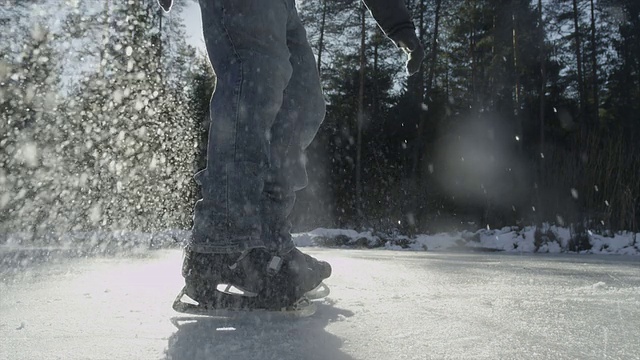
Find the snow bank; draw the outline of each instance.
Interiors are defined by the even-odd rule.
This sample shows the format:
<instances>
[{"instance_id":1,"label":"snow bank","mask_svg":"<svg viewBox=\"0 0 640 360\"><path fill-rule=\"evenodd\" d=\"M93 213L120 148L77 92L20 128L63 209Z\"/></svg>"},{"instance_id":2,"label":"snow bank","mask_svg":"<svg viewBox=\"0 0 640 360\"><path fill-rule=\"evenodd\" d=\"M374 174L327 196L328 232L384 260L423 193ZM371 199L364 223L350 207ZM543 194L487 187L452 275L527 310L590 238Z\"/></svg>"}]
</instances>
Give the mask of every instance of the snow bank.
<instances>
[{"instance_id":1,"label":"snow bank","mask_svg":"<svg viewBox=\"0 0 640 360\"><path fill-rule=\"evenodd\" d=\"M433 250L497 251L535 253L555 253L568 252L588 254L605 254L640 255L640 234L628 233L620 233L610 236L596 234L590 231L583 237L577 236L568 228L552 226L518 228L514 227L508 227L501 229L482 229L475 232L457 232L428 235L420 235L409 237L396 234L376 234L371 231L359 232L353 230L331 229L317 229L307 233L293 234L294 241L299 247L310 246L361 248L383 248L397 250L412 250L416 251Z\"/></svg>"}]
</instances>

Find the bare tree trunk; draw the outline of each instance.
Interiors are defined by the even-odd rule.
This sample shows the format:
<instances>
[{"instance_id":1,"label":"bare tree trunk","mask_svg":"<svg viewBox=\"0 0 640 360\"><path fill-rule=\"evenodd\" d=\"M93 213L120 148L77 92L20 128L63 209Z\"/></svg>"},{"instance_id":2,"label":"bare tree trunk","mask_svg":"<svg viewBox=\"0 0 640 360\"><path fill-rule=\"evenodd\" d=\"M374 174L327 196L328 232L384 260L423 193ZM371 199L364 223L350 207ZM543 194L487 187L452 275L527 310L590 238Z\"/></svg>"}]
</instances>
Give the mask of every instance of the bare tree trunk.
<instances>
[{"instance_id":1,"label":"bare tree trunk","mask_svg":"<svg viewBox=\"0 0 640 360\"><path fill-rule=\"evenodd\" d=\"M328 10L327 0L323 0L323 6L321 23L320 28L320 33L318 47L318 52L317 67L319 75L321 75L321 71L322 59L324 43L324 39L326 23L326 17Z\"/></svg>"},{"instance_id":2,"label":"bare tree trunk","mask_svg":"<svg viewBox=\"0 0 640 360\"><path fill-rule=\"evenodd\" d=\"M380 37L376 34L374 37L374 51L373 74L372 78L373 82L372 86L374 90L373 92L372 105L373 111L378 112L379 100L378 98L379 94L378 88L379 58L379 49L381 41Z\"/></svg>"},{"instance_id":3,"label":"bare tree trunk","mask_svg":"<svg viewBox=\"0 0 640 360\"><path fill-rule=\"evenodd\" d=\"M364 92L365 70L366 63L365 56L366 24L365 20L366 10L364 3L361 3L361 32L360 55L359 66L360 64L360 74L358 101L357 130L357 141L356 145L357 149L356 160L356 204L357 216L360 221L362 221L362 186L361 182L362 154L362 129L364 118Z\"/></svg>"},{"instance_id":4,"label":"bare tree trunk","mask_svg":"<svg viewBox=\"0 0 640 360\"><path fill-rule=\"evenodd\" d=\"M581 39L579 25L579 17L578 0L573 0L573 11L574 29L575 47L577 67L577 80L579 101L580 113L581 116L584 116L584 109L585 105L584 98L584 86L582 69L583 69L582 57L581 44Z\"/></svg>"},{"instance_id":5,"label":"bare tree trunk","mask_svg":"<svg viewBox=\"0 0 640 360\"><path fill-rule=\"evenodd\" d=\"M514 114L516 118L518 135L520 137L520 141L518 141L518 147L521 154L523 151L523 121L520 113L521 103L521 90L519 66L519 61L518 38L519 34L516 27L517 21L517 15L512 7L512 32L513 54L514 68L515 84L515 91Z\"/></svg>"},{"instance_id":6,"label":"bare tree trunk","mask_svg":"<svg viewBox=\"0 0 640 360\"><path fill-rule=\"evenodd\" d=\"M425 30L425 0L420 0L419 9L419 30L418 34L420 42L424 44ZM425 67L421 66L418 74L414 75L416 78L419 97L418 98L421 104L424 102L425 91L424 84L424 68Z\"/></svg>"},{"instance_id":7,"label":"bare tree trunk","mask_svg":"<svg viewBox=\"0 0 640 360\"><path fill-rule=\"evenodd\" d=\"M592 89L593 111L593 119L595 124L599 124L599 111L598 78L597 54L596 33L595 14L594 1L590 0L591 12L591 43L592 79Z\"/></svg>"},{"instance_id":8,"label":"bare tree trunk","mask_svg":"<svg viewBox=\"0 0 640 360\"><path fill-rule=\"evenodd\" d=\"M546 60L547 58L545 48L545 34L543 20L543 16L542 0L538 0L538 9L539 13L538 16L540 35L539 33L540 41L540 54L539 52L540 60L541 84L540 93L539 108L540 144L540 161L542 161L545 145L545 135L544 131L545 127L545 110L546 78Z\"/></svg>"},{"instance_id":9,"label":"bare tree trunk","mask_svg":"<svg viewBox=\"0 0 640 360\"><path fill-rule=\"evenodd\" d=\"M476 77L477 71L476 50L476 46L475 21L476 20L472 19L471 24L471 31L469 35L469 58L471 62L470 66L471 68L471 79L470 90L472 98L471 102L474 108L475 108L478 102L476 87Z\"/></svg>"},{"instance_id":10,"label":"bare tree trunk","mask_svg":"<svg viewBox=\"0 0 640 360\"><path fill-rule=\"evenodd\" d=\"M438 49L439 26L440 22L440 16L442 0L436 0L436 4L434 24L434 31L432 43L431 56L429 67L428 78L426 86L427 86L427 96L430 96L430 93L433 88L433 84L435 75L435 70L437 61Z\"/></svg>"}]
</instances>

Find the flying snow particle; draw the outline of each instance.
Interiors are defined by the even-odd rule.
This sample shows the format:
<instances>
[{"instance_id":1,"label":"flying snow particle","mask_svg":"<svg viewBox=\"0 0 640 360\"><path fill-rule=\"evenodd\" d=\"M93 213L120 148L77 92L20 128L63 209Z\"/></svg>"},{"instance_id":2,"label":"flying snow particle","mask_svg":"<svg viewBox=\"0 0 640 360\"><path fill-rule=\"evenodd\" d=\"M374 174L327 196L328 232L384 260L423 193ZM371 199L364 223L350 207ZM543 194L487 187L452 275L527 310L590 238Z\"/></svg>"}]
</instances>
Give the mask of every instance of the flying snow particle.
<instances>
[{"instance_id":1,"label":"flying snow particle","mask_svg":"<svg viewBox=\"0 0 640 360\"><path fill-rule=\"evenodd\" d=\"M84 187L85 186L87 185L88 181L88 179L89 175L85 172L80 175L78 181L79 179L79 185Z\"/></svg>"},{"instance_id":2,"label":"flying snow particle","mask_svg":"<svg viewBox=\"0 0 640 360\"><path fill-rule=\"evenodd\" d=\"M155 154L154 154L149 165L149 169L152 170L156 169L157 165L157 158Z\"/></svg>"},{"instance_id":3,"label":"flying snow particle","mask_svg":"<svg viewBox=\"0 0 640 360\"><path fill-rule=\"evenodd\" d=\"M24 188L20 190L14 199L15 200L20 200L24 198L27 192Z\"/></svg>"},{"instance_id":4,"label":"flying snow particle","mask_svg":"<svg viewBox=\"0 0 640 360\"><path fill-rule=\"evenodd\" d=\"M114 103L118 104L122 103L123 98L124 96L124 92L120 89L118 89L114 91L112 95Z\"/></svg>"},{"instance_id":5,"label":"flying snow particle","mask_svg":"<svg viewBox=\"0 0 640 360\"><path fill-rule=\"evenodd\" d=\"M0 60L0 82L3 82L8 76L10 72L10 67L8 63L3 60Z\"/></svg>"},{"instance_id":6,"label":"flying snow particle","mask_svg":"<svg viewBox=\"0 0 640 360\"><path fill-rule=\"evenodd\" d=\"M559 224L557 225L564 226L565 223L563 217L559 215L558 216L557 214L556 219L558 223Z\"/></svg>"},{"instance_id":7,"label":"flying snow particle","mask_svg":"<svg viewBox=\"0 0 640 360\"><path fill-rule=\"evenodd\" d=\"M434 172L434 166L433 164L429 164L428 167L428 169L429 173L433 174Z\"/></svg>"},{"instance_id":8,"label":"flying snow particle","mask_svg":"<svg viewBox=\"0 0 640 360\"><path fill-rule=\"evenodd\" d=\"M94 224L98 224L101 219L102 216L101 207L99 204L94 204L89 211L89 220Z\"/></svg>"},{"instance_id":9,"label":"flying snow particle","mask_svg":"<svg viewBox=\"0 0 640 360\"><path fill-rule=\"evenodd\" d=\"M520 141L520 137L519 136L515 136L515 140L518 141Z\"/></svg>"},{"instance_id":10,"label":"flying snow particle","mask_svg":"<svg viewBox=\"0 0 640 360\"><path fill-rule=\"evenodd\" d=\"M139 111L143 109L144 108L144 104L142 100L138 98L134 106L135 110Z\"/></svg>"},{"instance_id":11,"label":"flying snow particle","mask_svg":"<svg viewBox=\"0 0 640 360\"><path fill-rule=\"evenodd\" d=\"M0 209L3 209L9 203L10 199L10 195L9 193L5 193L0 196Z\"/></svg>"},{"instance_id":12,"label":"flying snow particle","mask_svg":"<svg viewBox=\"0 0 640 360\"><path fill-rule=\"evenodd\" d=\"M605 204L608 208L610 206L610 202L609 204L608 200L605 200Z\"/></svg>"},{"instance_id":13,"label":"flying snow particle","mask_svg":"<svg viewBox=\"0 0 640 360\"><path fill-rule=\"evenodd\" d=\"M421 103L421 109L424 111L428 111L428 105L424 103Z\"/></svg>"},{"instance_id":14,"label":"flying snow particle","mask_svg":"<svg viewBox=\"0 0 640 360\"><path fill-rule=\"evenodd\" d=\"M571 191L572 196L574 199L578 199L579 195L577 190L574 188L572 188Z\"/></svg>"},{"instance_id":15,"label":"flying snow particle","mask_svg":"<svg viewBox=\"0 0 640 360\"><path fill-rule=\"evenodd\" d=\"M55 111L57 107L57 94L54 92L47 92L47 93L44 97L43 108L50 111Z\"/></svg>"},{"instance_id":16,"label":"flying snow particle","mask_svg":"<svg viewBox=\"0 0 640 360\"><path fill-rule=\"evenodd\" d=\"M31 30L31 36L33 40L37 43L41 42L46 39L45 38L47 34L46 30L39 24L37 22L36 24Z\"/></svg>"},{"instance_id":17,"label":"flying snow particle","mask_svg":"<svg viewBox=\"0 0 640 360\"><path fill-rule=\"evenodd\" d=\"M20 150L16 153L16 157L18 161L25 163L28 167L36 167L38 164L38 154L37 147L36 143L32 142L25 142Z\"/></svg>"},{"instance_id":18,"label":"flying snow particle","mask_svg":"<svg viewBox=\"0 0 640 360\"><path fill-rule=\"evenodd\" d=\"M125 52L127 56L131 56L133 52L133 48L131 46L127 46L125 50Z\"/></svg>"}]
</instances>

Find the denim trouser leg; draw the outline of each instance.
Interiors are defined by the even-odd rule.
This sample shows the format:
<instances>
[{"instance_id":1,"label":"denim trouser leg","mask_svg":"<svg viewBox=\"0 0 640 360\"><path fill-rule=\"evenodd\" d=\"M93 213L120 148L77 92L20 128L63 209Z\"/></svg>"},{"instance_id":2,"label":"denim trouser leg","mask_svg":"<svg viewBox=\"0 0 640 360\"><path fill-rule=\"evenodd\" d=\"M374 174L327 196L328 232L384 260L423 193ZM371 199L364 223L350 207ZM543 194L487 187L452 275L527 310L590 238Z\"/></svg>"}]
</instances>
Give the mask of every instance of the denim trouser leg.
<instances>
[{"instance_id":1,"label":"denim trouser leg","mask_svg":"<svg viewBox=\"0 0 640 360\"><path fill-rule=\"evenodd\" d=\"M307 184L304 150L309 146L316 134L325 114L325 103L313 53L307 39L306 32L294 7L287 25L287 44L291 55L290 60L293 71L292 76L284 92L284 99L271 131L271 163L265 179L262 203L263 235L268 247L275 247L276 251L285 252L294 247L290 233L291 225L288 218L295 202L295 192L304 188Z\"/></svg>"},{"instance_id":2,"label":"denim trouser leg","mask_svg":"<svg viewBox=\"0 0 640 360\"><path fill-rule=\"evenodd\" d=\"M305 187L306 177L301 152L312 140L324 115L324 105L313 56L291 0L200 0L205 39L210 60L218 77L216 89L211 101L211 118L206 169L196 174L196 181L202 186L202 199L196 203L191 248L199 252L237 252L256 247L265 247L278 251L292 246L286 219L295 200L294 189Z\"/></svg>"}]
</instances>

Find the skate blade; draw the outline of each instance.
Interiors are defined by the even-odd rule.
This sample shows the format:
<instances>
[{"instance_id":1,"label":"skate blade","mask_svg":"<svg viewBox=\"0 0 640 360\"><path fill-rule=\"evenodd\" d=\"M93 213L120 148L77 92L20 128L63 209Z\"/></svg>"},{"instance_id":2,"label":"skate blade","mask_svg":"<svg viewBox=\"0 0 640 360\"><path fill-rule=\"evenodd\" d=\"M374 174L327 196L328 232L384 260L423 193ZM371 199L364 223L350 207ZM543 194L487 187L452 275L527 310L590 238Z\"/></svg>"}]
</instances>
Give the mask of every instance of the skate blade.
<instances>
[{"instance_id":1,"label":"skate blade","mask_svg":"<svg viewBox=\"0 0 640 360\"><path fill-rule=\"evenodd\" d=\"M271 317L296 318L302 318L312 316L317 310L317 304L305 297L301 298L292 306L279 310L275 310L256 308L218 308L205 306L196 302L188 296L183 288L174 301L172 308L177 312L192 315L199 315L211 317L226 318L236 318L262 316Z\"/></svg>"},{"instance_id":2,"label":"skate blade","mask_svg":"<svg viewBox=\"0 0 640 360\"><path fill-rule=\"evenodd\" d=\"M318 300L323 298L329 295L330 294L330 290L328 286L323 282L321 282L317 287L312 290L311 290L304 294L304 297L308 298L310 300Z\"/></svg>"}]
</instances>

